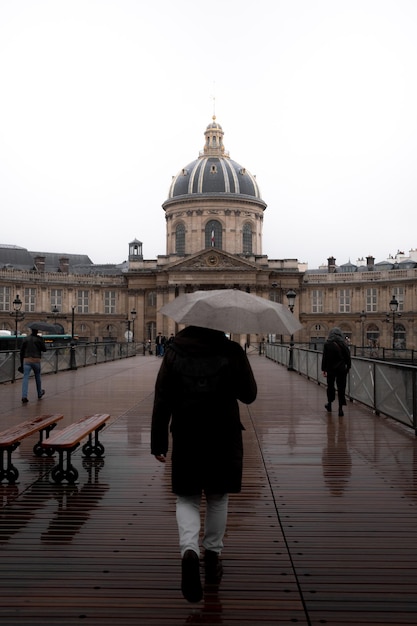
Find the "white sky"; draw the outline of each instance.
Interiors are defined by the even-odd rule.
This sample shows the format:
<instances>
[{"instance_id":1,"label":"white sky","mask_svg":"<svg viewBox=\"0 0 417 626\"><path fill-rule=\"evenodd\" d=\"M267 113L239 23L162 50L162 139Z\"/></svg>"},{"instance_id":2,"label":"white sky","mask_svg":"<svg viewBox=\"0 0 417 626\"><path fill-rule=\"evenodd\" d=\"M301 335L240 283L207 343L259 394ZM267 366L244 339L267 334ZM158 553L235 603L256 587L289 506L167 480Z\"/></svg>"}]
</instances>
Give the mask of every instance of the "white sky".
<instances>
[{"instance_id":1,"label":"white sky","mask_svg":"<svg viewBox=\"0 0 417 626\"><path fill-rule=\"evenodd\" d=\"M209 0L0 0L0 242L43 251L88 254L94 263L119 263L127 258L129 242L136 238L143 242L144 257L149 259L165 253L165 215L160 205L166 200L172 175L197 157L204 144L204 133L213 113L213 93L217 120L225 131L224 143L232 158L256 175L267 207L264 222L263 253L274 259L297 258L315 269L333 254L339 264L372 254L379 262L399 249L406 252L417 247L417 1L405 0Z\"/></svg>"}]
</instances>

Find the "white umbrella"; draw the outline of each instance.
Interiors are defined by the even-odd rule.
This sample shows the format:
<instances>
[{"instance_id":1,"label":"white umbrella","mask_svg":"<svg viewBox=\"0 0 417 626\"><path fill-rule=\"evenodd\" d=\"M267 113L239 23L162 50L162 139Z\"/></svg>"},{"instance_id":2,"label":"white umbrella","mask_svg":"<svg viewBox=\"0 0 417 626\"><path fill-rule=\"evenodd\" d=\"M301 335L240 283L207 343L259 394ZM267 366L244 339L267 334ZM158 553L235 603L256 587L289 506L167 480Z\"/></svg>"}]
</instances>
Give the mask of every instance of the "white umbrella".
<instances>
[{"instance_id":1,"label":"white umbrella","mask_svg":"<svg viewBox=\"0 0 417 626\"><path fill-rule=\"evenodd\" d=\"M181 324L205 327L235 333L247 333L266 334L270 333L291 335L301 329L302 325L286 306L245 292L233 289L198 291L193 293L183 294L161 308L160 312Z\"/></svg>"}]
</instances>

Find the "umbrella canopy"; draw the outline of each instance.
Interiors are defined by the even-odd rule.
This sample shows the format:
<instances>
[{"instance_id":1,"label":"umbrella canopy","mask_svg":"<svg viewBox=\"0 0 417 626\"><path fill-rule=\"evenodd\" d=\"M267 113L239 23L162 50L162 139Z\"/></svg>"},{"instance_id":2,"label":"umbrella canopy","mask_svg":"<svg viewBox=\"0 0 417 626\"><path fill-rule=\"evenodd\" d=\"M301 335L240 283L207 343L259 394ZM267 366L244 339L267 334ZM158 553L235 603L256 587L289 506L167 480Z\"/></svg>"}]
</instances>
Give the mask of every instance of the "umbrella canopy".
<instances>
[{"instance_id":1,"label":"umbrella canopy","mask_svg":"<svg viewBox=\"0 0 417 626\"><path fill-rule=\"evenodd\" d=\"M33 329L51 334L62 334L62 332L61 328L55 325L40 321L38 322L32 322L28 324L27 323L28 328Z\"/></svg>"},{"instance_id":2,"label":"umbrella canopy","mask_svg":"<svg viewBox=\"0 0 417 626\"><path fill-rule=\"evenodd\" d=\"M220 290L198 291L180 296L160 309L161 313L173 319L178 323L200 326L235 333L247 333L266 334L270 333L292 335L303 327L296 317L285 306L245 292L233 289Z\"/></svg>"}]
</instances>

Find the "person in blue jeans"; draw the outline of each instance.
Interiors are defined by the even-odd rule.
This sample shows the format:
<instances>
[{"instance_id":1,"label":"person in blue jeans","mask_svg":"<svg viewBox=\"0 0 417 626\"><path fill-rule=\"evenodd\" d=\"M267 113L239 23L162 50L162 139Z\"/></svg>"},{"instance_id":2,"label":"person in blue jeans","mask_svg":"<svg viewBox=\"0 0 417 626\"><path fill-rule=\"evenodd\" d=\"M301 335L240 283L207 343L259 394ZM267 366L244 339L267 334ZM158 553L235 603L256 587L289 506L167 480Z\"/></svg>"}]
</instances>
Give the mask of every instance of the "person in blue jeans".
<instances>
[{"instance_id":1,"label":"person in blue jeans","mask_svg":"<svg viewBox=\"0 0 417 626\"><path fill-rule=\"evenodd\" d=\"M23 369L22 396L22 403L26 404L28 401L28 393L29 377L32 370L34 373L37 391L38 399L42 398L45 392L42 388L41 381L41 362L42 352L46 352L46 346L44 341L38 334L38 330L33 328L30 335L23 341L20 352L21 369Z\"/></svg>"}]
</instances>

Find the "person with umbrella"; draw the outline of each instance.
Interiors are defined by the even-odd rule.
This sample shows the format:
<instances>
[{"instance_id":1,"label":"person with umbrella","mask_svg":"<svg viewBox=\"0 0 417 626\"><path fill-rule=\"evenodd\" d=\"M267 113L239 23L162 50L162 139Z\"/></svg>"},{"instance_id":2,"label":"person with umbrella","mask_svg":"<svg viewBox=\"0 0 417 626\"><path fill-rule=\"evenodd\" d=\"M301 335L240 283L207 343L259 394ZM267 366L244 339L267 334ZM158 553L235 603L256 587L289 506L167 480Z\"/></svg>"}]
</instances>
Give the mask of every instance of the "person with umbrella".
<instances>
[{"instance_id":1,"label":"person with umbrella","mask_svg":"<svg viewBox=\"0 0 417 626\"><path fill-rule=\"evenodd\" d=\"M200 601L203 594L200 576L200 508L203 491L206 499L206 512L203 537L205 576L205 584L219 584L222 575L221 554L227 519L229 493L237 493L241 491L243 451L242 428L239 413L238 400L247 404L253 403L257 394L257 386L247 357L239 344L229 340L222 331L196 326L188 326L176 335L168 346L156 380L151 432L151 452L159 462L166 463L170 430L172 435L172 491L177 495L176 510L182 566L181 588L185 599L192 603Z\"/></svg>"},{"instance_id":2,"label":"person with umbrella","mask_svg":"<svg viewBox=\"0 0 417 626\"><path fill-rule=\"evenodd\" d=\"M42 388L41 381L41 360L42 352L46 352L46 346L44 341L38 334L38 327L34 325L31 325L31 335L25 338L22 344L20 352L21 367L19 369L24 373L22 384L22 403L24 404L28 403L28 393L29 377L32 370L34 373L37 391L38 399L42 398L45 392Z\"/></svg>"}]
</instances>

